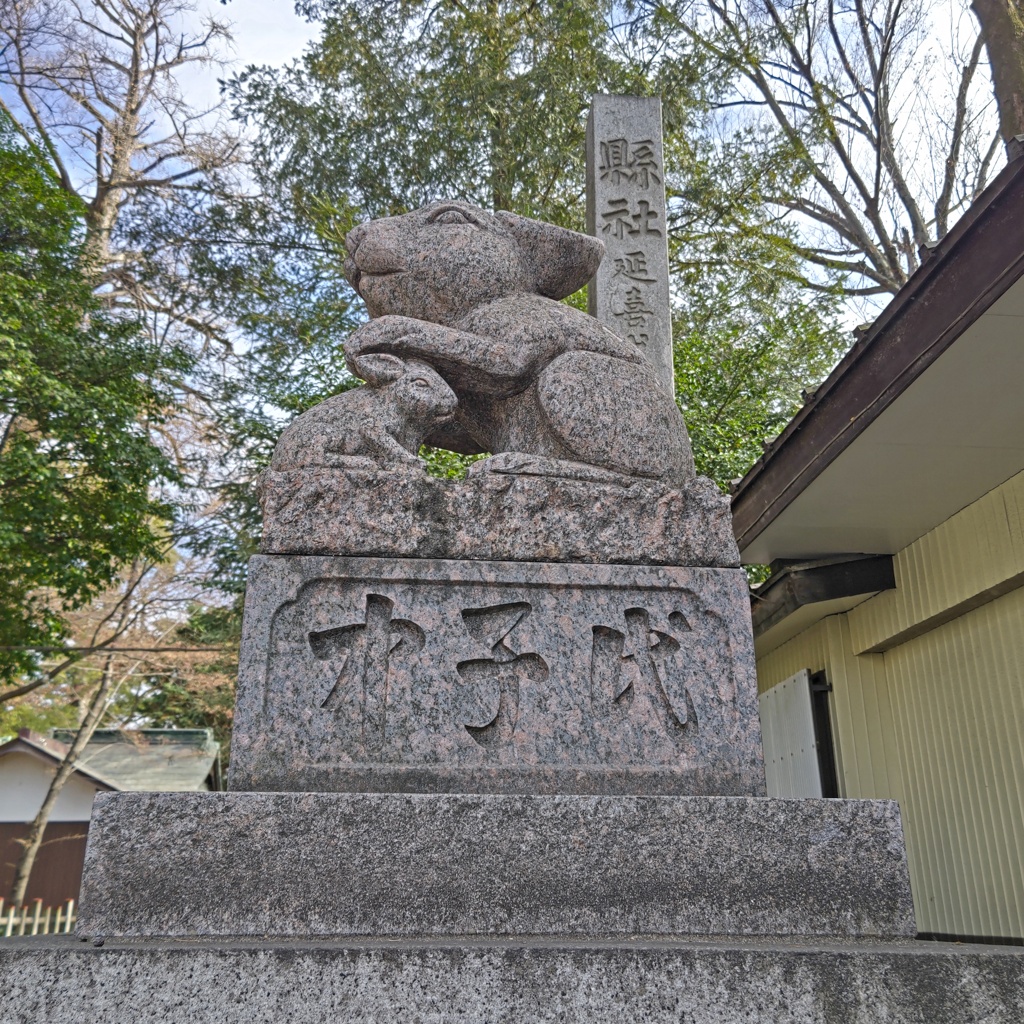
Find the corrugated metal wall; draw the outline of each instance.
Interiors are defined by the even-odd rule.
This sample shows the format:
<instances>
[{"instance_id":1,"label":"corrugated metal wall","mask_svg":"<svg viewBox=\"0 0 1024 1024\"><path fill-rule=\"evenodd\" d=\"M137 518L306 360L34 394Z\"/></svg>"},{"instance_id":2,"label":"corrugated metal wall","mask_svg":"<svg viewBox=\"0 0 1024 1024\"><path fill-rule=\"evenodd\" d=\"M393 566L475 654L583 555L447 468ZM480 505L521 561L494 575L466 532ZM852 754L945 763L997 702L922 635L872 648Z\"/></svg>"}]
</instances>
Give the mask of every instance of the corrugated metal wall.
<instances>
[{"instance_id":1,"label":"corrugated metal wall","mask_svg":"<svg viewBox=\"0 0 1024 1024\"><path fill-rule=\"evenodd\" d=\"M1024 590L1019 590L885 653L904 773L904 811L920 931L1024 938Z\"/></svg>"},{"instance_id":2,"label":"corrugated metal wall","mask_svg":"<svg viewBox=\"0 0 1024 1024\"><path fill-rule=\"evenodd\" d=\"M893 797L901 801L918 925L922 932L1024 938L1024 590L1017 585L1024 568L1024 477L1023 473L968 507L896 556L897 590L881 594L847 613L828 617L758 660L759 690L765 690L802 669L825 670L834 689L830 700L841 794L848 797Z\"/></svg>"}]
</instances>

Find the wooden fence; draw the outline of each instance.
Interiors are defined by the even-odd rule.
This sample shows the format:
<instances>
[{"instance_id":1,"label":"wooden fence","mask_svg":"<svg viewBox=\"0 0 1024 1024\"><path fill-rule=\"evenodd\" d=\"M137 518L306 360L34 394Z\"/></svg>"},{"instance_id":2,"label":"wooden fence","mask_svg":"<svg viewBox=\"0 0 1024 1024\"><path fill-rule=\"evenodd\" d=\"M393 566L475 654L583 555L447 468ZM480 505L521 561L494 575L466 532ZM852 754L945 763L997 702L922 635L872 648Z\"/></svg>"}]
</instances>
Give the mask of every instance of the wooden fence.
<instances>
[{"instance_id":1,"label":"wooden fence","mask_svg":"<svg viewBox=\"0 0 1024 1024\"><path fill-rule=\"evenodd\" d=\"M55 907L42 907L42 899L36 899L32 905L6 907L4 899L0 899L0 937L68 933L72 931L76 919L75 900L68 900L66 904Z\"/></svg>"}]
</instances>

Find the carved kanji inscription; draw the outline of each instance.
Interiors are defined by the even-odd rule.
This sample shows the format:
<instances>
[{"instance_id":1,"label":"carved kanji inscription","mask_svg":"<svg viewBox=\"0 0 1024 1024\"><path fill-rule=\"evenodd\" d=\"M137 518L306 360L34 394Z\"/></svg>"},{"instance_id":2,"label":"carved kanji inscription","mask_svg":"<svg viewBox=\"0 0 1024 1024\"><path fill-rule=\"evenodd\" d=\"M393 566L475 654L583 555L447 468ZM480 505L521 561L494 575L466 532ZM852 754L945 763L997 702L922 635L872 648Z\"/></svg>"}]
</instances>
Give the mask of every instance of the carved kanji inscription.
<instances>
[{"instance_id":1,"label":"carved kanji inscription","mask_svg":"<svg viewBox=\"0 0 1024 1024\"><path fill-rule=\"evenodd\" d=\"M633 142L625 138L615 138L599 142L600 162L598 172L601 180L616 185L627 183L646 189L653 184L661 184L660 167L656 158L653 139L645 139Z\"/></svg>"},{"instance_id":2,"label":"carved kanji inscription","mask_svg":"<svg viewBox=\"0 0 1024 1024\"><path fill-rule=\"evenodd\" d=\"M629 708L639 688L656 697L676 725L684 726L693 718L692 709L684 685L678 680L673 659L681 650L680 637L691 629L682 612L674 611L668 615L667 631L652 627L650 612L643 608L630 608L625 610L621 629L599 624L593 627L593 642L591 664L591 694L597 714L612 707Z\"/></svg>"},{"instance_id":3,"label":"carved kanji inscription","mask_svg":"<svg viewBox=\"0 0 1024 1024\"><path fill-rule=\"evenodd\" d=\"M655 98L610 96L596 96L593 101L588 126L588 230L605 243L607 254L588 290L588 310L619 336L641 351L670 395L674 390L667 242L668 214L665 196L660 102Z\"/></svg>"},{"instance_id":4,"label":"carved kanji inscription","mask_svg":"<svg viewBox=\"0 0 1024 1024\"><path fill-rule=\"evenodd\" d=\"M510 742L519 717L521 687L527 683L540 683L547 680L549 673L548 664L535 652L519 653L513 647L512 634L533 609L527 602L518 602L481 608L470 608L461 612L466 630L474 640L490 648L490 658L461 661L455 667L463 683L470 689L473 701L479 708L479 719L464 723L467 732L480 745L486 747Z\"/></svg>"},{"instance_id":5,"label":"carved kanji inscription","mask_svg":"<svg viewBox=\"0 0 1024 1024\"><path fill-rule=\"evenodd\" d=\"M394 601L379 595L367 593L365 621L309 633L309 645L318 659L333 659L344 657L344 664L332 689L320 706L330 711L342 705L346 690L354 688L361 693L362 725L363 740L369 750L379 750L384 741L388 700L388 676L392 658L407 655L421 650L425 639L423 630L411 620L393 618Z\"/></svg>"},{"instance_id":6,"label":"carved kanji inscription","mask_svg":"<svg viewBox=\"0 0 1024 1024\"><path fill-rule=\"evenodd\" d=\"M554 792L599 791L604 769L614 774L614 785L652 794L691 784L718 793L763 792L756 761L758 727L753 657L747 634L749 595L742 571L687 568L417 560L296 558L285 573L267 577L277 562L268 557L254 579L249 601L275 608L262 661L251 655L242 664L237 778L259 778L266 788L314 790L345 786L359 792L408 788L415 793L476 784L511 791L527 776Z\"/></svg>"}]
</instances>

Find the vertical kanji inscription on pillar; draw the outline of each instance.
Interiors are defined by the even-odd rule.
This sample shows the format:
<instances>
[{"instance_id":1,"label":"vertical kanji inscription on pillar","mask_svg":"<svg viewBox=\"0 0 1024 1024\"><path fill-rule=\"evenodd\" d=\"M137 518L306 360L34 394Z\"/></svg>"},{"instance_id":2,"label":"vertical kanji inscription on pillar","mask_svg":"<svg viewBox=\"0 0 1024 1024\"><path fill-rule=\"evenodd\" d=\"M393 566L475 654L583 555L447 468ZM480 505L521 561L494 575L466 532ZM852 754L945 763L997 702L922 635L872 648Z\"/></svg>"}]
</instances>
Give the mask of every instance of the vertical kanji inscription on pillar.
<instances>
[{"instance_id":1,"label":"vertical kanji inscription on pillar","mask_svg":"<svg viewBox=\"0 0 1024 1024\"><path fill-rule=\"evenodd\" d=\"M654 97L594 96L587 128L587 217L589 233L604 241L608 253L588 287L589 311L622 338L632 343L649 360L666 391L674 392L668 273L666 211L660 98Z\"/></svg>"}]
</instances>

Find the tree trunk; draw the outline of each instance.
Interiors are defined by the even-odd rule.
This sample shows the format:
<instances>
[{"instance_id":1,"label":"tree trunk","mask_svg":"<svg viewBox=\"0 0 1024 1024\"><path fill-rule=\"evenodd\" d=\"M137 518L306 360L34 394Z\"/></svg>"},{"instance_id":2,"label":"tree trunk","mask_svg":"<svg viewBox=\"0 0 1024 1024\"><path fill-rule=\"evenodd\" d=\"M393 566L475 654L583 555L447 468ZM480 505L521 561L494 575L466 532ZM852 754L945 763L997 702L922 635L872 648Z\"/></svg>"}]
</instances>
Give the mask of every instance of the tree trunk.
<instances>
[{"instance_id":1,"label":"tree trunk","mask_svg":"<svg viewBox=\"0 0 1024 1024\"><path fill-rule=\"evenodd\" d=\"M16 907L23 905L32 869L51 813L64 786L73 773L79 756L93 735L105 711L113 682L113 657L108 655L99 687L94 695L84 719L67 753L57 770L42 804L24 841L24 848L16 869L10 897L11 904Z\"/></svg>"},{"instance_id":2,"label":"tree trunk","mask_svg":"<svg viewBox=\"0 0 1024 1024\"><path fill-rule=\"evenodd\" d=\"M1024 0L972 0L971 6L980 25L990 63L993 88L999 113L1001 133L1008 150L1015 136L1024 135Z\"/></svg>"}]
</instances>

